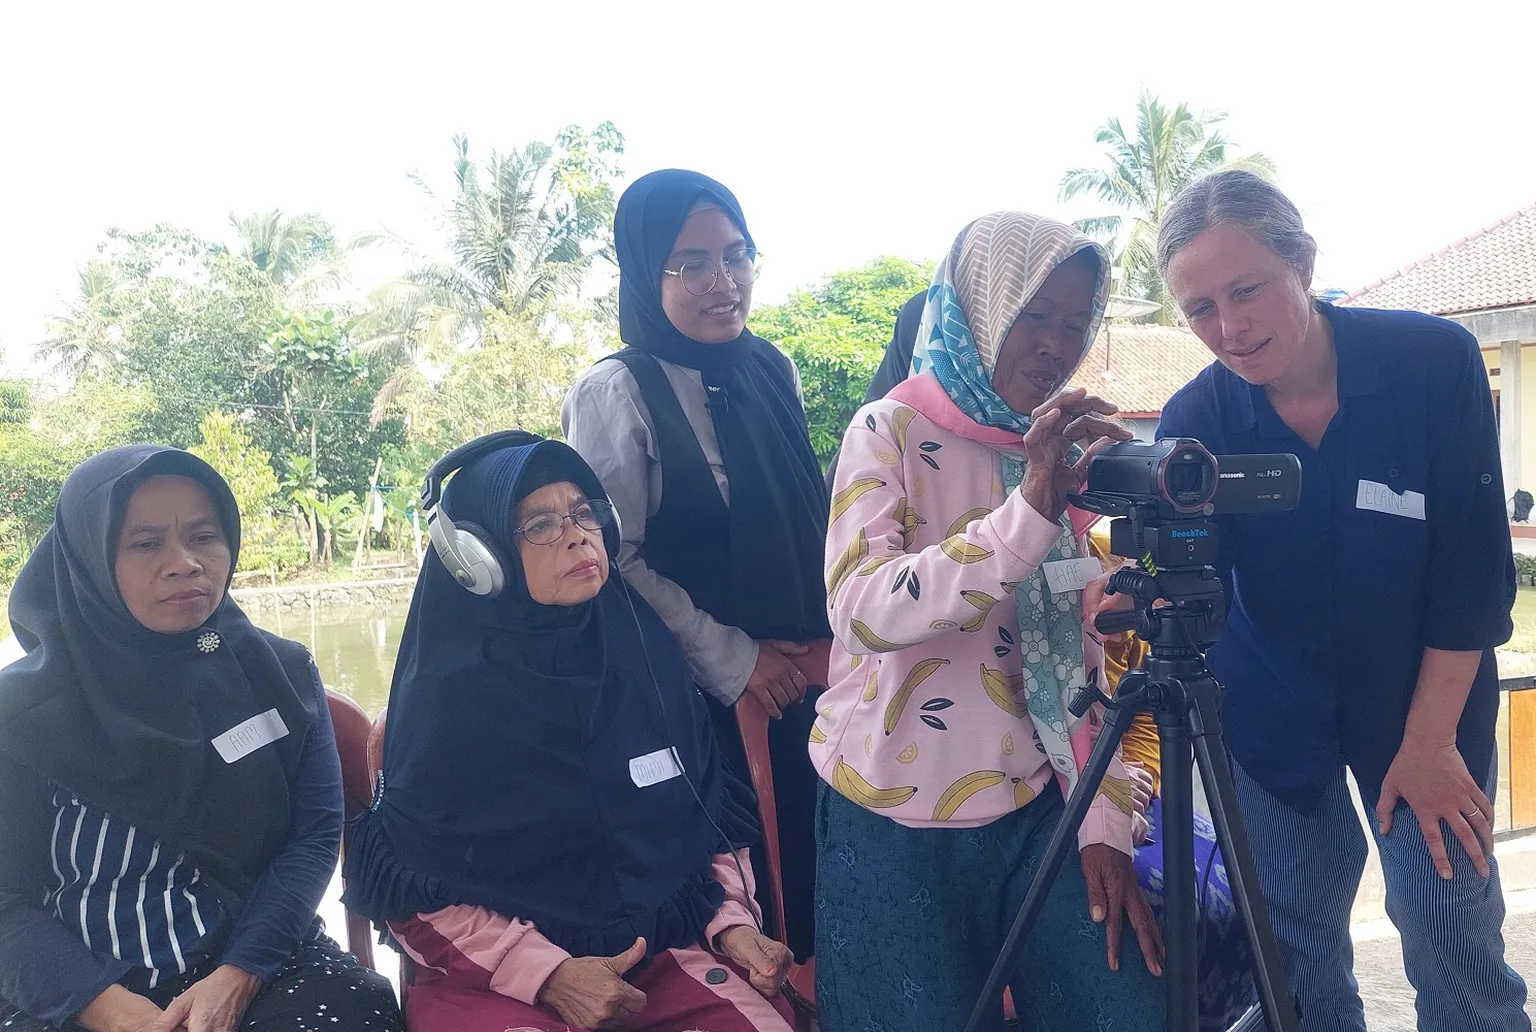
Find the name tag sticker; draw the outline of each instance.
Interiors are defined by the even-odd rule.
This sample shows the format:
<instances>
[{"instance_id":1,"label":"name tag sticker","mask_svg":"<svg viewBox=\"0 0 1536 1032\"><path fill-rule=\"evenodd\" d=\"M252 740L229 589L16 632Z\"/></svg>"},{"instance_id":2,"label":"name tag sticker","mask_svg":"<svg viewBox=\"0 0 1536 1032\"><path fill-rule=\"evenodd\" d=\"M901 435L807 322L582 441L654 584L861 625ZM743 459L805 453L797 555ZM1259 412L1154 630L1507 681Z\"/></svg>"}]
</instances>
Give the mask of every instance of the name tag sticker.
<instances>
[{"instance_id":1,"label":"name tag sticker","mask_svg":"<svg viewBox=\"0 0 1536 1032\"><path fill-rule=\"evenodd\" d=\"M1375 511L1422 521L1426 520L1425 496L1419 492L1406 491L1400 494L1383 484L1362 479L1357 486L1357 509Z\"/></svg>"},{"instance_id":2,"label":"name tag sticker","mask_svg":"<svg viewBox=\"0 0 1536 1032\"><path fill-rule=\"evenodd\" d=\"M1088 582L1104 572L1102 564L1092 556L1044 563L1042 569L1049 589L1054 596L1082 590Z\"/></svg>"},{"instance_id":3,"label":"name tag sticker","mask_svg":"<svg viewBox=\"0 0 1536 1032\"><path fill-rule=\"evenodd\" d=\"M225 762L231 764L263 747L287 736L290 732L277 709L273 708L241 723L211 740L212 744Z\"/></svg>"},{"instance_id":4,"label":"name tag sticker","mask_svg":"<svg viewBox=\"0 0 1536 1032\"><path fill-rule=\"evenodd\" d=\"M676 778L682 774L682 767L673 749L667 748L631 759L629 763L632 780L637 787L644 788Z\"/></svg>"}]
</instances>

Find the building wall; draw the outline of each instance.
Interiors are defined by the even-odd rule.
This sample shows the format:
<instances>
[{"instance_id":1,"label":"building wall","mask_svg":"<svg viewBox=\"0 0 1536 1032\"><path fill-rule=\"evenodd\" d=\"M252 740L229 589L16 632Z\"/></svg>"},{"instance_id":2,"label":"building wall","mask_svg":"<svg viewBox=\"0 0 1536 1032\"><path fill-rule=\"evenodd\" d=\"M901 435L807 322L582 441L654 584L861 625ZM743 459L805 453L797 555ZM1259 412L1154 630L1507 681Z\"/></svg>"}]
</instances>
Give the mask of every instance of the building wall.
<instances>
[{"instance_id":1,"label":"building wall","mask_svg":"<svg viewBox=\"0 0 1536 1032\"><path fill-rule=\"evenodd\" d=\"M1536 495L1536 342L1524 342L1520 350L1519 373L1519 425L1513 429L1518 435L1518 459L1514 465L1517 472L1513 479L1506 470L1505 497L1522 488ZM1504 354L1498 346L1489 347L1485 345L1482 350L1483 359L1490 374L1490 387L1501 396L1500 428L1501 440L1512 430L1507 424L1508 407L1503 398L1505 385L1509 371L1502 368L1505 362Z\"/></svg>"}]
</instances>

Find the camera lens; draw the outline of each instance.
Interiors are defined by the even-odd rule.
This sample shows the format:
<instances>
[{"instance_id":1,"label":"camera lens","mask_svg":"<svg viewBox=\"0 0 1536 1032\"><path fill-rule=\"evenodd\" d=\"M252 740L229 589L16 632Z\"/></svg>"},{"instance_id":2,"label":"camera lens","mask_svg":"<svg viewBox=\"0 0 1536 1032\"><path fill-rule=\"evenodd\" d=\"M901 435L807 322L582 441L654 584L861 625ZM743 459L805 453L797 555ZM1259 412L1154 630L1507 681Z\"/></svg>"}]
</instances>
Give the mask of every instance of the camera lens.
<instances>
[{"instance_id":1,"label":"camera lens","mask_svg":"<svg viewBox=\"0 0 1536 1032\"><path fill-rule=\"evenodd\" d=\"M1198 509L1211 499L1215 484L1214 469L1208 455L1202 451L1186 449L1179 452L1170 458L1164 469L1164 486L1168 499L1178 508L1189 511Z\"/></svg>"}]
</instances>

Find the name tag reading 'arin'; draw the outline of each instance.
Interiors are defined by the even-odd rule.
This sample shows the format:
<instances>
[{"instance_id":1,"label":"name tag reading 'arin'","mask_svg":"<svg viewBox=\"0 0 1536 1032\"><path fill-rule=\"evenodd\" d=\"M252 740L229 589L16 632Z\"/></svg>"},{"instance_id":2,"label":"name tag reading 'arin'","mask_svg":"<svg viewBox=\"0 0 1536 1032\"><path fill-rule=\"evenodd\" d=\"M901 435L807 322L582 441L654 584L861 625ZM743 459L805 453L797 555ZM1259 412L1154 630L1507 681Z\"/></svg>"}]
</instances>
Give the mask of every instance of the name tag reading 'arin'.
<instances>
[{"instance_id":1,"label":"name tag reading 'arin'","mask_svg":"<svg viewBox=\"0 0 1536 1032\"><path fill-rule=\"evenodd\" d=\"M211 740L213 745L225 763L232 764L263 747L287 736L290 732L277 709L274 708L246 720Z\"/></svg>"},{"instance_id":2,"label":"name tag reading 'arin'","mask_svg":"<svg viewBox=\"0 0 1536 1032\"><path fill-rule=\"evenodd\" d=\"M1366 480L1360 480L1357 491L1357 509L1375 511L1422 521L1426 520L1425 496L1419 492L1406 491L1400 494L1382 484Z\"/></svg>"}]
</instances>

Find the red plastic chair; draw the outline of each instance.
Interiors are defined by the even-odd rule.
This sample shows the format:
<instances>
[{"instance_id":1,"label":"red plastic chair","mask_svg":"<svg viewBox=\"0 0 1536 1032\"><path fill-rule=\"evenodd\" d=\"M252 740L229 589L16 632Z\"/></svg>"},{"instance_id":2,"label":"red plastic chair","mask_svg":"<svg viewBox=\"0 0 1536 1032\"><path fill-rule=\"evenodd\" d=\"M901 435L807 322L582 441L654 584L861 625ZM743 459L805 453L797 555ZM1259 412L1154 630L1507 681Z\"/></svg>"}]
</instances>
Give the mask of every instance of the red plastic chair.
<instances>
[{"instance_id":1,"label":"red plastic chair","mask_svg":"<svg viewBox=\"0 0 1536 1032\"><path fill-rule=\"evenodd\" d=\"M776 813L776 799L773 781L768 736L769 716L755 696L744 692L735 708L738 725L743 739L752 786L756 795L769 883L767 887L771 911L781 934L786 925L782 881L782 872ZM794 991L814 1012L815 958L811 957L803 964L796 964L791 971L789 982Z\"/></svg>"},{"instance_id":2,"label":"red plastic chair","mask_svg":"<svg viewBox=\"0 0 1536 1032\"><path fill-rule=\"evenodd\" d=\"M366 763L371 785L375 784L382 769L385 731L388 706L380 710L373 722L366 740ZM402 1011L404 1010L409 989L411 972L409 958L401 953L399 972L399 989Z\"/></svg>"},{"instance_id":3,"label":"red plastic chair","mask_svg":"<svg viewBox=\"0 0 1536 1032\"><path fill-rule=\"evenodd\" d=\"M371 726L366 714L351 698L327 688L327 698L342 769L344 814L348 821L372 805L373 781L368 753ZM348 910L346 914L346 930L347 948L364 966L372 968L374 964L370 923L364 916ZM349 828L343 834L342 852L344 857L351 832Z\"/></svg>"}]
</instances>

